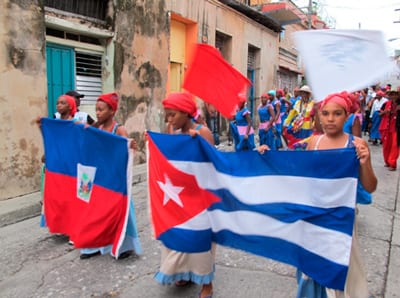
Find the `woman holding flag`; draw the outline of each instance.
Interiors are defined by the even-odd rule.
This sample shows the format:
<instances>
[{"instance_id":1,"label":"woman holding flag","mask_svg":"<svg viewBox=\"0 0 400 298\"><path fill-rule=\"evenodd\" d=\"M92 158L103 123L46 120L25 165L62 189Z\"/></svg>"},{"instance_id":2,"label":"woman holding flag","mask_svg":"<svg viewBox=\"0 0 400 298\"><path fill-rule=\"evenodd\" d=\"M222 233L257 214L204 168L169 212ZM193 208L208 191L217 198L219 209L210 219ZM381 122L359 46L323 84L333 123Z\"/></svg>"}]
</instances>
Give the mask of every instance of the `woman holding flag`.
<instances>
[{"instance_id":1,"label":"woman holding flag","mask_svg":"<svg viewBox=\"0 0 400 298\"><path fill-rule=\"evenodd\" d=\"M118 95L115 93L101 94L96 103L96 113L97 121L94 125L99 129L117 135L128 138L128 134L125 128L117 123L114 119L114 116L117 110L118 104ZM139 255L141 252L141 247L138 235L133 202L132 197L129 200L130 205L129 210L128 220L126 228L125 237L120 250L120 254L115 256L117 259L121 259L129 257L133 251ZM106 254L111 252L112 247L109 244L108 246L95 248L87 248L81 249L80 259L87 259L100 254ZM136 140L131 139L129 144L130 148L136 150L137 148Z\"/></svg>"},{"instance_id":2,"label":"woman holding flag","mask_svg":"<svg viewBox=\"0 0 400 298\"><path fill-rule=\"evenodd\" d=\"M360 163L359 174L359 181L365 190L370 193L376 190L377 184L377 179L372 168L370 152L367 142L360 138L344 132L343 127L350 112L352 104L351 100L346 92L333 94L328 96L320 103L319 116L324 133L320 135L312 135L306 150L324 150L346 148L354 148L355 152ZM334 297L365 298L369 297L366 276L363 267L358 245L356 223L354 223L349 265L344 291L324 288L303 274L298 274L299 286L297 297L303 297L309 293L306 285L310 281L309 285L313 283L313 290L318 289L319 295L314 297Z\"/></svg>"},{"instance_id":3,"label":"woman holding flag","mask_svg":"<svg viewBox=\"0 0 400 298\"><path fill-rule=\"evenodd\" d=\"M215 255L215 244L212 244L210 251L195 253L186 253L177 251L170 249L165 246L161 246L161 263L159 271L155 274L155 279L162 284L170 284L175 283L176 286L184 286L192 282L203 286L199 295L200 298L212 298L212 282L214 278L214 273L215 267L214 263ZM212 145L214 145L214 141L212 133L206 126L196 123L191 119L195 116L197 109L193 96L188 93L171 93L168 97L164 99L162 103L164 107L167 121L174 128L174 133L189 134L193 136L199 135L205 139Z\"/></svg>"}]
</instances>

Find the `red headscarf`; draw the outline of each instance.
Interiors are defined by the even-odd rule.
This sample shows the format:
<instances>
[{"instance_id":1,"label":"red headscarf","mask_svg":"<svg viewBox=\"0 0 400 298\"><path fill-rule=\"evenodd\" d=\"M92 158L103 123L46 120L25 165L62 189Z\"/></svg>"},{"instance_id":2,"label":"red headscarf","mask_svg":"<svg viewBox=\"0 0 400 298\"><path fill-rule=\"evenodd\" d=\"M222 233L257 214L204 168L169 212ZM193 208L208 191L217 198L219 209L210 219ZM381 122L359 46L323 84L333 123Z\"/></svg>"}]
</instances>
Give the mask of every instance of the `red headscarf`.
<instances>
[{"instance_id":1,"label":"red headscarf","mask_svg":"<svg viewBox=\"0 0 400 298\"><path fill-rule=\"evenodd\" d=\"M109 93L100 95L97 101L102 101L108 104L114 112L117 110L118 106L118 97L117 93L113 92L114 93Z\"/></svg>"},{"instance_id":2,"label":"red headscarf","mask_svg":"<svg viewBox=\"0 0 400 298\"><path fill-rule=\"evenodd\" d=\"M349 94L345 91L344 91L340 93L336 93L328 95L321 103L321 109L329 102L333 102L341 106L345 109L347 113L350 113L351 109L353 105L351 99L349 98Z\"/></svg>"},{"instance_id":3,"label":"red headscarf","mask_svg":"<svg viewBox=\"0 0 400 298\"><path fill-rule=\"evenodd\" d=\"M187 113L192 117L194 117L195 116L197 111L197 107L193 97L191 94L182 92L178 92L176 93L172 93L168 96L162 101L164 108L176 110L181 111Z\"/></svg>"},{"instance_id":4,"label":"red headscarf","mask_svg":"<svg viewBox=\"0 0 400 298\"><path fill-rule=\"evenodd\" d=\"M71 96L67 95L66 96L65 94L60 97L64 99L68 102L68 103L70 107L70 113L73 117L74 116L77 110L75 98Z\"/></svg>"},{"instance_id":5,"label":"red headscarf","mask_svg":"<svg viewBox=\"0 0 400 298\"><path fill-rule=\"evenodd\" d=\"M276 96L279 97L283 97L284 96L284 92L283 89L278 89L276 92Z\"/></svg>"},{"instance_id":6,"label":"red headscarf","mask_svg":"<svg viewBox=\"0 0 400 298\"><path fill-rule=\"evenodd\" d=\"M384 92L380 90L376 92L376 96L385 97L386 96L385 92Z\"/></svg>"}]
</instances>

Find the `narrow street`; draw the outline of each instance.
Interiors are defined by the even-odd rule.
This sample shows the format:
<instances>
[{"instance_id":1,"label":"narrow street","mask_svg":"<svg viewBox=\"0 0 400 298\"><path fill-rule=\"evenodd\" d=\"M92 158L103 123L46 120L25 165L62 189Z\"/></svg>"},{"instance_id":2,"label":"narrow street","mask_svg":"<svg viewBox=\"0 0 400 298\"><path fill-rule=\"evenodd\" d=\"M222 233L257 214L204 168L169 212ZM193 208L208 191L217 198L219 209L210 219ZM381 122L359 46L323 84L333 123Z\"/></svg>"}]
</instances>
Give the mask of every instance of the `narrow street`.
<instances>
[{"instance_id":1,"label":"narrow street","mask_svg":"<svg viewBox=\"0 0 400 298\"><path fill-rule=\"evenodd\" d=\"M0 228L1 247L0 252L0 297L163 297L167 298L178 297L197 297L200 286L193 285L183 288L172 286L161 286L152 279L157 269L160 257L158 242L152 239L147 204L147 182L141 182L133 187L137 218L143 251L142 256L133 256L116 262L110 255L99 256L86 260L79 260L79 251L70 246L66 238L61 236L50 235L47 230L39 227L39 216ZM391 172L382 166L381 146L371 146L374 167L379 180L378 189L374 196L374 204L367 206L359 206L359 237L366 267L372 297L400 297L400 270L398 265L400 257L400 226L398 205L399 171ZM218 247L216 261L216 279L214 285L214 297L243 297L250 298L269 297L273 298L294 297L296 292L295 269L289 266L231 249Z\"/></svg>"}]
</instances>

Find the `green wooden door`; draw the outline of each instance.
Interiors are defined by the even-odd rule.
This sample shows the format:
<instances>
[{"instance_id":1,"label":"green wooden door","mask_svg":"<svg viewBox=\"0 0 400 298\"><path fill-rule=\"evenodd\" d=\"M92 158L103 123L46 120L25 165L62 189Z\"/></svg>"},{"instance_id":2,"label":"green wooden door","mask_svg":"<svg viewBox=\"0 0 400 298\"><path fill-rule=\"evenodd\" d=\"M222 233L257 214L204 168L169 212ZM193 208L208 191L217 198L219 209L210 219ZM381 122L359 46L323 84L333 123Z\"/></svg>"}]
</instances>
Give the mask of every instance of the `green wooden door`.
<instances>
[{"instance_id":1,"label":"green wooden door","mask_svg":"<svg viewBox=\"0 0 400 298\"><path fill-rule=\"evenodd\" d=\"M75 56L73 48L47 43L46 46L46 58L47 76L48 98L48 114L50 118L56 111L56 103L59 96L70 90L75 89Z\"/></svg>"}]
</instances>

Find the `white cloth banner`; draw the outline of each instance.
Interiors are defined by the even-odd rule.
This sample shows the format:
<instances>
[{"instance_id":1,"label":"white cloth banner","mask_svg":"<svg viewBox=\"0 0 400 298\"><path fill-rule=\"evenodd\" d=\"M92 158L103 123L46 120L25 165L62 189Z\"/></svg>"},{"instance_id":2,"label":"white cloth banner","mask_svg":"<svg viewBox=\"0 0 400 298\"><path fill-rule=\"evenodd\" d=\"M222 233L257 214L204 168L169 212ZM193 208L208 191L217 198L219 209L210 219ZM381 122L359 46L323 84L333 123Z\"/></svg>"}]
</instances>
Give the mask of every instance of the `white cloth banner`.
<instances>
[{"instance_id":1,"label":"white cloth banner","mask_svg":"<svg viewBox=\"0 0 400 298\"><path fill-rule=\"evenodd\" d=\"M300 55L303 61L305 69L307 81L313 92L313 97L316 102L323 100L327 95L338 92L345 91L353 92L375 84L387 74L395 69L395 63L391 61L387 54L387 48L383 32L372 30L342 30L330 29L328 30L314 30L300 31L293 33L293 37Z\"/></svg>"}]
</instances>

